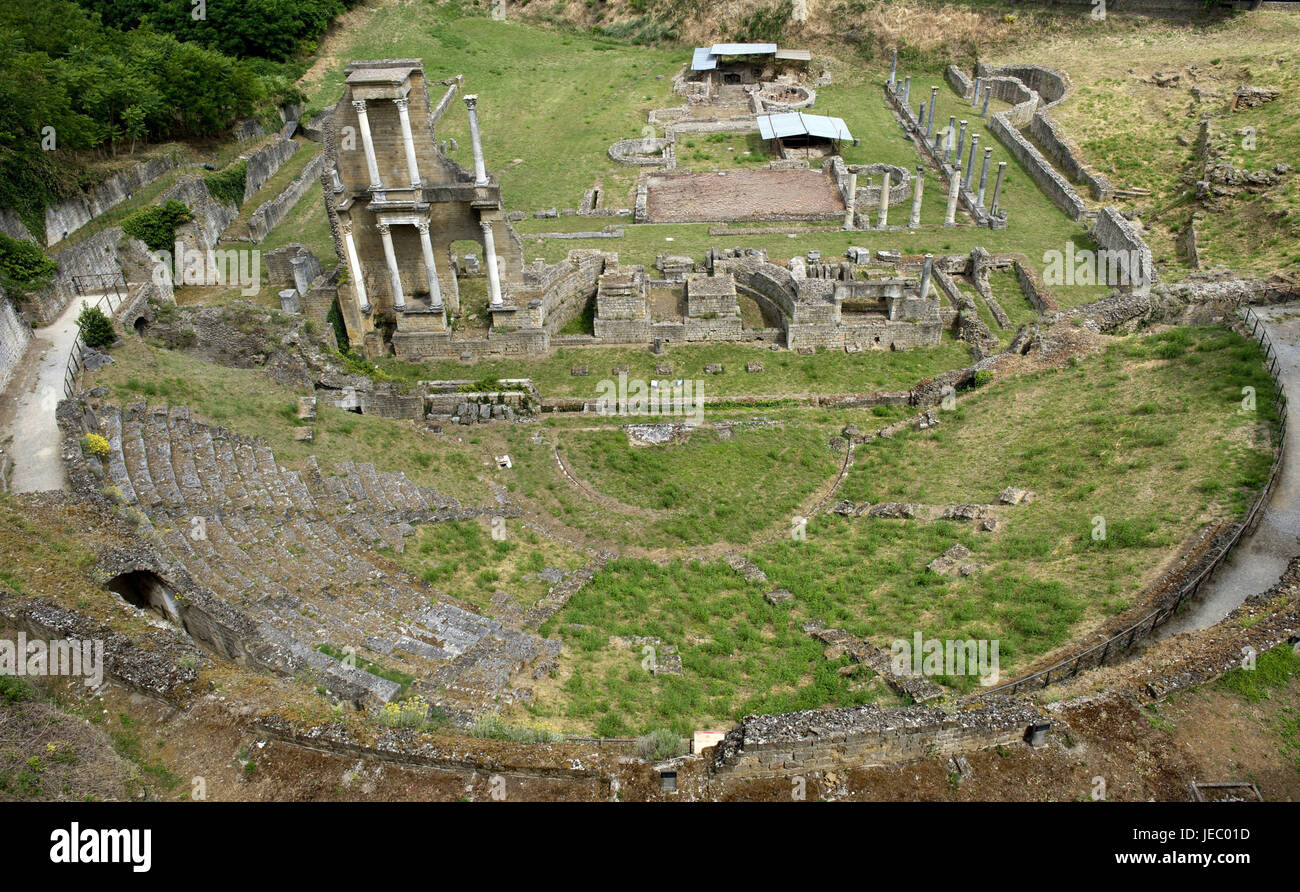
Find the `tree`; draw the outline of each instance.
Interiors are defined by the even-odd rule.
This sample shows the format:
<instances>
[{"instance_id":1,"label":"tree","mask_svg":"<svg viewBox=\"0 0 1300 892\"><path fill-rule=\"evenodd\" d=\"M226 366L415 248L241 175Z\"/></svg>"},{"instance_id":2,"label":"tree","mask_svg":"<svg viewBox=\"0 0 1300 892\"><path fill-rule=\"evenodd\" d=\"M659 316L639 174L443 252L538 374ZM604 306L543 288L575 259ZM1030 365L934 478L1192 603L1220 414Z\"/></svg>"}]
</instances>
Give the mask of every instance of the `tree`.
<instances>
[{"instance_id":1,"label":"tree","mask_svg":"<svg viewBox=\"0 0 1300 892\"><path fill-rule=\"evenodd\" d=\"M117 340L117 335L111 320L96 306L86 306L78 316L78 323L82 340L88 346L97 349L110 346Z\"/></svg>"}]
</instances>

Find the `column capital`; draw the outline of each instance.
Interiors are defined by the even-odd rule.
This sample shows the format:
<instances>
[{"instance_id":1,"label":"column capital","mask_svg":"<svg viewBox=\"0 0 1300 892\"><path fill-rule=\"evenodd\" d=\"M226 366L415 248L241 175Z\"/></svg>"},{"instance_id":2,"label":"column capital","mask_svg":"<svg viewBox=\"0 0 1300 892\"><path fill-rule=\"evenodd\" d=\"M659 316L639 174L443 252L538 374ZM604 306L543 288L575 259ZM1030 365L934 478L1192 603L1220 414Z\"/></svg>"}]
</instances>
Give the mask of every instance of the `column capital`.
<instances>
[{"instance_id":1,"label":"column capital","mask_svg":"<svg viewBox=\"0 0 1300 892\"><path fill-rule=\"evenodd\" d=\"M376 223L376 229L382 237L390 234L390 224L381 221Z\"/></svg>"},{"instance_id":2,"label":"column capital","mask_svg":"<svg viewBox=\"0 0 1300 892\"><path fill-rule=\"evenodd\" d=\"M400 112L407 109L409 105L409 97L400 97L392 100Z\"/></svg>"},{"instance_id":3,"label":"column capital","mask_svg":"<svg viewBox=\"0 0 1300 892\"><path fill-rule=\"evenodd\" d=\"M430 230L430 221L423 219L417 221L414 225L420 233L427 234Z\"/></svg>"},{"instance_id":4,"label":"column capital","mask_svg":"<svg viewBox=\"0 0 1300 892\"><path fill-rule=\"evenodd\" d=\"M476 111L477 103L478 98L476 94L469 94L464 97L465 103L469 111Z\"/></svg>"},{"instance_id":5,"label":"column capital","mask_svg":"<svg viewBox=\"0 0 1300 892\"><path fill-rule=\"evenodd\" d=\"M481 229L486 233L493 233L493 225L492 221L480 220L479 223Z\"/></svg>"},{"instance_id":6,"label":"column capital","mask_svg":"<svg viewBox=\"0 0 1300 892\"><path fill-rule=\"evenodd\" d=\"M351 100L351 105L358 114L365 114L367 107L367 101L363 99L361 100L353 99L355 100Z\"/></svg>"},{"instance_id":7,"label":"column capital","mask_svg":"<svg viewBox=\"0 0 1300 892\"><path fill-rule=\"evenodd\" d=\"M340 222L340 228L343 234L350 235L353 233L353 224L351 220L341 219Z\"/></svg>"}]
</instances>

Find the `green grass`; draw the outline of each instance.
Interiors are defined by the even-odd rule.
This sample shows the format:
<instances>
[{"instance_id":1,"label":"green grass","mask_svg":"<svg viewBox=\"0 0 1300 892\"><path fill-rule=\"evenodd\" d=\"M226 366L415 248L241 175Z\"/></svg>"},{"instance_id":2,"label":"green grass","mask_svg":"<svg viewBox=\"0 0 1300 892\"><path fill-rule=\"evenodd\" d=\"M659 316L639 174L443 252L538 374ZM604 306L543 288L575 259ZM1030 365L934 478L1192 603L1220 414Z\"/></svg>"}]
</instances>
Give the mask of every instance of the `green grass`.
<instances>
[{"instance_id":1,"label":"green grass","mask_svg":"<svg viewBox=\"0 0 1300 892\"><path fill-rule=\"evenodd\" d=\"M1237 668L1221 677L1217 683L1220 688L1235 694L1252 703L1267 699L1274 693L1286 687L1292 678L1300 674L1300 656L1288 645L1282 645L1257 656L1255 669Z\"/></svg>"},{"instance_id":2,"label":"green grass","mask_svg":"<svg viewBox=\"0 0 1300 892\"><path fill-rule=\"evenodd\" d=\"M704 381L702 392L709 400L715 396L850 393L908 389L923 378L971 364L968 346L946 334L942 343L934 347L899 351L868 351L854 355L823 348L809 355L736 344L689 344L673 346L657 357L644 347L559 348L546 358L531 359L482 360L469 365L453 360L412 365L388 358L376 362L387 373L406 380L531 377L544 397L597 397L597 384L604 378L614 379L613 367L627 365L629 378L647 380L665 377L656 372L658 365L673 364L672 377ZM745 363L757 360L764 363L763 373L746 373ZM723 374L705 375L704 367L714 362L723 365ZM584 365L590 369L587 377L572 376L572 367Z\"/></svg>"},{"instance_id":3,"label":"green grass","mask_svg":"<svg viewBox=\"0 0 1300 892\"><path fill-rule=\"evenodd\" d=\"M610 563L541 629L546 635L557 635L566 643L555 678L539 685L531 713L555 721L574 732L599 730L603 736L632 736L665 727L682 737L701 727L724 727L747 714L788 711L832 704L847 705L892 700L876 685L837 674L847 660L826 661L821 644L803 634L787 609L766 603L761 585L749 583L721 562L673 562L664 567L646 560L619 560ZM646 657L641 646L610 644L609 636L652 637L677 648L682 657L683 675L654 675L641 666Z\"/></svg>"},{"instance_id":4,"label":"green grass","mask_svg":"<svg viewBox=\"0 0 1300 892\"><path fill-rule=\"evenodd\" d=\"M464 521L419 525L415 536L408 540L405 552L391 557L410 572L438 590L482 609L491 605L495 591L501 589L510 593L514 604L526 609L546 595L552 585L537 575L547 567L571 571L584 563L584 555L547 540L516 523L507 522L505 540L494 540L480 522Z\"/></svg>"},{"instance_id":5,"label":"green grass","mask_svg":"<svg viewBox=\"0 0 1300 892\"><path fill-rule=\"evenodd\" d=\"M780 428L737 429L730 440L720 440L715 432L706 428L693 432L685 443L651 447L632 447L623 431L572 431L564 439L560 450L576 476L603 494L653 512L636 523L638 544L744 542L774 522L786 522L812 491L834 476L843 457L828 447L829 431L790 423Z\"/></svg>"}]
</instances>

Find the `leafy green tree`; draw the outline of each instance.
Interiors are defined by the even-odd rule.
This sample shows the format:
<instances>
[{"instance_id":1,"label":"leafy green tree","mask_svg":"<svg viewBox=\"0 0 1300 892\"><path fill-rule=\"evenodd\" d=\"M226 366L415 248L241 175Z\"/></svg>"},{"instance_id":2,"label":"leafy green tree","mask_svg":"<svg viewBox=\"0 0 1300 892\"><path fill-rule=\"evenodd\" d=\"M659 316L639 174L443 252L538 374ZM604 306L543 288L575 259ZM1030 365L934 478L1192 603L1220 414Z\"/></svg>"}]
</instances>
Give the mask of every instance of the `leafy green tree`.
<instances>
[{"instance_id":1,"label":"leafy green tree","mask_svg":"<svg viewBox=\"0 0 1300 892\"><path fill-rule=\"evenodd\" d=\"M86 306L78 316L78 324L81 331L81 338L86 345L97 349L110 346L116 341L117 335L111 320L96 306Z\"/></svg>"}]
</instances>

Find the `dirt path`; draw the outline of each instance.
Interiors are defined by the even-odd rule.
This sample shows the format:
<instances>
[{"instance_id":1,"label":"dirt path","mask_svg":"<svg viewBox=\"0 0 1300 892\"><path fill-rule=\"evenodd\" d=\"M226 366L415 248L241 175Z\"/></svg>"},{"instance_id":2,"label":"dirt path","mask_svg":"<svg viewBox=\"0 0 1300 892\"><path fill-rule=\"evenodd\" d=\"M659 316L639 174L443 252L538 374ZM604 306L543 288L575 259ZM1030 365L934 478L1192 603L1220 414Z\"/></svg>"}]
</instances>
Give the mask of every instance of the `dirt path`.
<instances>
[{"instance_id":1,"label":"dirt path","mask_svg":"<svg viewBox=\"0 0 1300 892\"><path fill-rule=\"evenodd\" d=\"M65 489L68 482L60 455L61 436L55 418L58 403L64 398L64 372L78 331L77 320L84 300L73 300L52 325L34 330L34 338L20 368L7 389L0 412L0 441L11 454L14 464L9 488L16 493Z\"/></svg>"}]
</instances>

